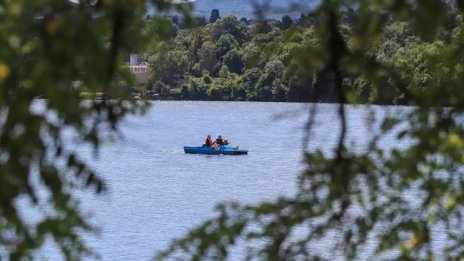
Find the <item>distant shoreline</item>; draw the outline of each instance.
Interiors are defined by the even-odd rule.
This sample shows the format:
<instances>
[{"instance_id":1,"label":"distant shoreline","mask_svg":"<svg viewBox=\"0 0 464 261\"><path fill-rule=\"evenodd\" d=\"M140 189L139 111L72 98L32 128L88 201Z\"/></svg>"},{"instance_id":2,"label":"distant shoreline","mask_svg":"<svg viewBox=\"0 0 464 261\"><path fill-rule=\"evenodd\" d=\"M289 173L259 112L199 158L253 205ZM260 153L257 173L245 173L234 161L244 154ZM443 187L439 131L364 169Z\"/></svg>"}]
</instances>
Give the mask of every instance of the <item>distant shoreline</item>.
<instances>
[{"instance_id":1,"label":"distant shoreline","mask_svg":"<svg viewBox=\"0 0 464 261\"><path fill-rule=\"evenodd\" d=\"M268 8L261 8L260 10L256 11L250 1L238 0L191 0L185 3L174 3L177 4L185 4L193 6L192 17L203 17L208 18L211 14L211 9L218 9L222 17L223 16L232 15L238 18L257 19L255 18L266 19L277 19L283 16L288 15L293 18L299 17L301 13L306 13L320 4L318 1L298 1L276 0L272 1ZM173 15L181 15L173 11L164 13L162 14ZM153 7L148 13L150 15L157 15ZM267 1L256 1L260 4ZM288 10L289 8L294 10Z\"/></svg>"}]
</instances>

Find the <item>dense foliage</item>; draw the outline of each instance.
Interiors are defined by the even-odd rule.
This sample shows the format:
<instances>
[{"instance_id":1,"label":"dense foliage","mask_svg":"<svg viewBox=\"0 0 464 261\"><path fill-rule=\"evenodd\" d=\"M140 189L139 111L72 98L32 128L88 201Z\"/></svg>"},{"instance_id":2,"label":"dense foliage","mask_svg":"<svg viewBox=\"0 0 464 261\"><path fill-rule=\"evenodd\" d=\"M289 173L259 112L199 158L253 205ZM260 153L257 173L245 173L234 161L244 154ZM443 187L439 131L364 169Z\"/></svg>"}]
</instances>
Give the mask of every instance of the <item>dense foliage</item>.
<instances>
[{"instance_id":1,"label":"dense foliage","mask_svg":"<svg viewBox=\"0 0 464 261\"><path fill-rule=\"evenodd\" d=\"M155 46L146 54L153 68L152 82L147 87L162 95L170 95L180 99L270 101L293 101L336 102L337 98L333 78L324 79L322 87L315 89L316 73L322 63L316 53L312 58L308 58L305 52L312 49L320 43L317 28L325 19L314 15L303 15L297 20L285 15L281 20L239 20L233 16L219 17L218 10L213 10L210 22L196 23L193 28L186 28L185 23L180 22L178 17L165 18L167 23L171 22L172 36L162 43L157 39L148 45ZM337 23L344 45L354 53L366 40L371 46L368 57L377 63L402 71L397 80L408 89L424 86L431 80L431 76L425 65L427 60L437 54L442 47L449 42L453 30L460 26L459 22L452 23L438 38L428 41L422 39L413 31L411 22L393 20L391 15L384 15L382 24L384 30L377 32L369 39L361 39L355 35L359 29L354 22L359 20L360 11L349 9L341 12ZM389 104L403 104L408 102L401 90L397 90L396 83L391 76L386 76L380 85L374 84L358 71L357 67L346 67L341 72L344 91L349 92L349 97L353 102Z\"/></svg>"},{"instance_id":2,"label":"dense foliage","mask_svg":"<svg viewBox=\"0 0 464 261\"><path fill-rule=\"evenodd\" d=\"M63 254L63 258L77 260L90 251L82 242L82 232L94 230L81 212L74 191L89 187L99 193L106 187L99 177L77 153L79 146L97 147L108 136L103 134L116 131L119 121L127 114L143 112L147 103L133 100L126 87L134 80L127 69L121 66L130 51L140 50L143 39L140 29L147 9L143 1L113 0L109 1L25 0L0 1L0 245L0 260L17 260L34 259L34 251L46 244L57 246ZM159 8L168 7L164 1L151 1ZM98 99L82 100L82 95L94 96Z\"/></svg>"},{"instance_id":3,"label":"dense foliage","mask_svg":"<svg viewBox=\"0 0 464 261\"><path fill-rule=\"evenodd\" d=\"M153 69L152 86L147 86L159 94L177 94L178 98L189 99L216 100L290 101L301 101L308 100L312 86L312 75L297 69L298 52L315 39L310 27L301 25L292 27L293 19L288 16L284 17L281 22L272 24L265 21L259 21L251 25L251 21L245 19L239 20L233 16L218 18L217 10L213 10L211 23L199 25L193 28L187 28L175 18L172 25L173 31L171 38L166 41L148 44L155 46L148 53L149 61ZM285 35L292 34L292 38Z\"/></svg>"}]
</instances>

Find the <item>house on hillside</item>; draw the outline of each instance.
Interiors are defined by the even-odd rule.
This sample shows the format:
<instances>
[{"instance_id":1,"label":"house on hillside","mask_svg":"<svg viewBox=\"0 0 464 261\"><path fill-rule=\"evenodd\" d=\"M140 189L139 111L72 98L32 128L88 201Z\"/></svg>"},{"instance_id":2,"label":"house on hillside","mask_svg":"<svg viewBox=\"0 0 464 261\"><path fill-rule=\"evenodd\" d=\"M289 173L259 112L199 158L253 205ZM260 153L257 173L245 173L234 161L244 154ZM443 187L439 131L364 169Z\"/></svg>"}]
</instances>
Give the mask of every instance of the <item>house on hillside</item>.
<instances>
[{"instance_id":1,"label":"house on hillside","mask_svg":"<svg viewBox=\"0 0 464 261\"><path fill-rule=\"evenodd\" d=\"M147 84L149 81L151 73L151 69L149 64L141 59L140 59L139 55L135 53L131 53L130 56L129 62L126 66L134 75L138 84Z\"/></svg>"}]
</instances>

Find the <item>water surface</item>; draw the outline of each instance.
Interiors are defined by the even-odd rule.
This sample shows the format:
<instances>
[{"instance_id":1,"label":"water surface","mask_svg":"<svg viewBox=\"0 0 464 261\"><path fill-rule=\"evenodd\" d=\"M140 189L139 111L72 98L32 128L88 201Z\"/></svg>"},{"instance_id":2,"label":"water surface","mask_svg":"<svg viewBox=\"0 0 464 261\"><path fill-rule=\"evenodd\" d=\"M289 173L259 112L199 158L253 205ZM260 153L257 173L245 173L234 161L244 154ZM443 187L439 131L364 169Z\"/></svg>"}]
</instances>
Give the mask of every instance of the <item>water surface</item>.
<instances>
[{"instance_id":1,"label":"water surface","mask_svg":"<svg viewBox=\"0 0 464 261\"><path fill-rule=\"evenodd\" d=\"M183 235L190 229L214 215L214 207L219 203L229 201L244 203L257 203L281 196L295 195L297 174L305 167L301 161L304 148L302 142L309 109L305 104L291 103L219 102L163 101L154 103L148 113L141 117L132 116L123 122L119 140L105 142L96 160L92 149L82 149L80 154L89 161L105 180L110 190L106 195L96 197L87 193L78 195L83 198L83 209L90 217L91 222L101 228L100 235L87 237L87 243L99 253L103 260L149 260L158 251L165 249L172 240ZM320 104L309 146L311 150L320 149L329 152L337 142L339 124L336 105ZM365 150L369 139L374 131L366 127L366 120L372 112L383 115L390 109L382 107L350 106L348 110L348 144L358 151ZM232 144L249 150L249 154L242 156L214 156L183 154L183 146L200 146L209 133L214 137L221 135L229 140ZM384 137L384 147L394 143L391 137ZM50 252L44 251L43 257L55 256Z\"/></svg>"}]
</instances>

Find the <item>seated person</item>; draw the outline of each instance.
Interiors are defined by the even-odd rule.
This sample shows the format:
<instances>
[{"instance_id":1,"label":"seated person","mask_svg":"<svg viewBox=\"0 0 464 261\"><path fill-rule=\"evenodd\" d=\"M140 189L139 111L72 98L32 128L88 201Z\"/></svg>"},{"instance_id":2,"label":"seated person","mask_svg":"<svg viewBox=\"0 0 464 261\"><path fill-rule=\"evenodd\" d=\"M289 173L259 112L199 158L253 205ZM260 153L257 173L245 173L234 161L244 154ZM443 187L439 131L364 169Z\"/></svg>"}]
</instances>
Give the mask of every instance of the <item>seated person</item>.
<instances>
[{"instance_id":1,"label":"seated person","mask_svg":"<svg viewBox=\"0 0 464 261\"><path fill-rule=\"evenodd\" d=\"M216 140L216 143L219 145L225 145L224 142L224 141L221 135L219 135Z\"/></svg>"},{"instance_id":2,"label":"seated person","mask_svg":"<svg viewBox=\"0 0 464 261\"><path fill-rule=\"evenodd\" d=\"M229 143L227 139L223 139L221 135L220 134L216 140L216 143L219 145L228 145Z\"/></svg>"},{"instance_id":3,"label":"seated person","mask_svg":"<svg viewBox=\"0 0 464 261\"><path fill-rule=\"evenodd\" d=\"M219 149L219 145L214 142L211 137L211 135L208 135L205 142L206 146L207 146L214 150L218 150Z\"/></svg>"}]
</instances>

